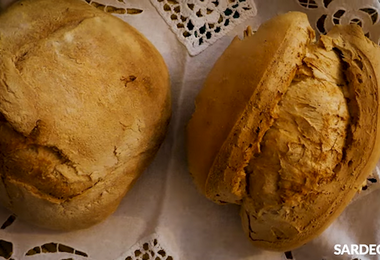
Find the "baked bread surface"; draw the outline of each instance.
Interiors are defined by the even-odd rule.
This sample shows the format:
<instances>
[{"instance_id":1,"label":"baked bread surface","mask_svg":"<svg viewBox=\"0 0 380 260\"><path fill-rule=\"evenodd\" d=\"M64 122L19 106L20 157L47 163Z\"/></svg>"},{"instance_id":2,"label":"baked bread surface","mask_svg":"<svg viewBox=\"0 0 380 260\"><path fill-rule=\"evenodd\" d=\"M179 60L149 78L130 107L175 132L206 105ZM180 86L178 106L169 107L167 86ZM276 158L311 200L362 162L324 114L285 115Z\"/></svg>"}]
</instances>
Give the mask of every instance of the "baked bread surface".
<instances>
[{"instance_id":1,"label":"baked bread surface","mask_svg":"<svg viewBox=\"0 0 380 260\"><path fill-rule=\"evenodd\" d=\"M379 92L380 48L365 37L360 27L355 25L337 26L317 42L305 14L296 11L275 17L262 25L254 35L248 35L243 39L236 38L215 64L196 100L196 109L188 125L187 138L189 168L200 191L216 203L233 203L241 205L241 214L243 229L253 244L269 250L286 251L302 245L318 235L340 214L360 188L380 157L379 110Z\"/></svg>"},{"instance_id":2,"label":"baked bread surface","mask_svg":"<svg viewBox=\"0 0 380 260\"><path fill-rule=\"evenodd\" d=\"M24 0L13 5L0 15L0 172L1 176L0 201L8 208L20 217L37 225L53 229L68 230L88 227L102 220L115 211L120 201L152 159L164 138L171 113L169 79L168 71L162 57L150 42L135 29L119 19L96 9L78 0Z\"/></svg>"}]
</instances>

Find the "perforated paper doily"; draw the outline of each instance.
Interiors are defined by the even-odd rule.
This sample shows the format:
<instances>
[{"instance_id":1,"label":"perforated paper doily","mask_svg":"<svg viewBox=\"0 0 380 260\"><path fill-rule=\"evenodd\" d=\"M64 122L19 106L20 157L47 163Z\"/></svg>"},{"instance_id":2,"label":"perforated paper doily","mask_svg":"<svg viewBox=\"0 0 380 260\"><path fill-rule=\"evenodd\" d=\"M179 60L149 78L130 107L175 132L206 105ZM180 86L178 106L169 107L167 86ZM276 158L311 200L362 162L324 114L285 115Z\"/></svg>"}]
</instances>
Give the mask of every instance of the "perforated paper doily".
<instances>
[{"instance_id":1,"label":"perforated paper doily","mask_svg":"<svg viewBox=\"0 0 380 260\"><path fill-rule=\"evenodd\" d=\"M179 257L173 257L173 253L163 246L160 241L159 235L155 233L143 239L137 243L119 258L115 260L175 260Z\"/></svg>"},{"instance_id":2,"label":"perforated paper doily","mask_svg":"<svg viewBox=\"0 0 380 260\"><path fill-rule=\"evenodd\" d=\"M330 30L334 25L341 24L347 24L352 23L360 25L367 37L376 43L379 43L380 35L379 13L380 7L380 2L376 0L305 0L295 0L299 6L298 10L301 11L306 12L314 27L319 33L324 34Z\"/></svg>"},{"instance_id":3,"label":"perforated paper doily","mask_svg":"<svg viewBox=\"0 0 380 260\"><path fill-rule=\"evenodd\" d=\"M306 12L314 28L321 33L325 33L335 24L357 23L362 26L368 37L378 43L380 35L379 20L380 5L378 0L207 0L85 0L88 4L119 17L133 25L149 39L159 49L169 68L172 82L173 116L168 136L155 161L143 175L136 185L126 196L116 213L104 222L87 230L65 233L52 232L36 228L20 221L6 210L0 209L0 258L19 260L51 259L58 260L168 260L274 260L295 259L299 260L370 259L365 257L337 257L333 255L332 246L334 242L379 242L370 239L380 235L376 230L380 223L375 222L380 218L380 207L376 197L380 192L372 192L380 187L379 168L368 179L361 192L343 214L332 226L318 238L305 246L291 252L283 253L266 252L252 247L244 235L241 229L236 206L221 207L210 202L197 192L187 171L184 149L184 128L193 110L193 101L211 67L235 35L241 35L245 26L250 25L255 29L261 23L277 14L294 10Z\"/></svg>"},{"instance_id":4,"label":"perforated paper doily","mask_svg":"<svg viewBox=\"0 0 380 260\"><path fill-rule=\"evenodd\" d=\"M257 12L254 0L167 0L151 0L152 3L171 28L176 35L179 41L185 45L191 55L196 55L207 48L210 45L230 31L237 25L249 18L254 16Z\"/></svg>"}]
</instances>

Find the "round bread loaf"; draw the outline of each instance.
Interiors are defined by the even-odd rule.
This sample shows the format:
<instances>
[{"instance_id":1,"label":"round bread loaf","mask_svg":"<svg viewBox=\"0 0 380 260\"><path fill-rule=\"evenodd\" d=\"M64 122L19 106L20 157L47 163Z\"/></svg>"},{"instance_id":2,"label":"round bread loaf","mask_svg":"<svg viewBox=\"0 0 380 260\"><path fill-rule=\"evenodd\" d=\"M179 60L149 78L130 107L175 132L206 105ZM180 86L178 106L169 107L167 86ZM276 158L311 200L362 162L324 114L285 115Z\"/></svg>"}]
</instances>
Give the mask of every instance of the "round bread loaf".
<instances>
[{"instance_id":1,"label":"round bread loaf","mask_svg":"<svg viewBox=\"0 0 380 260\"><path fill-rule=\"evenodd\" d=\"M171 112L169 78L168 71L163 59L151 43L136 30L121 20L94 8L79 0L24 0L13 5L0 15L0 202L21 218L42 227L60 230L69 230L85 228L98 223L114 212L125 194L154 157L165 135Z\"/></svg>"},{"instance_id":2,"label":"round bread loaf","mask_svg":"<svg viewBox=\"0 0 380 260\"><path fill-rule=\"evenodd\" d=\"M200 191L217 203L235 203L241 205L241 216L244 230L254 245L270 250L287 251L302 245L318 235L342 212L374 168L380 156L380 109L379 105L380 67L380 48L364 36L361 28L356 25L336 26L326 35L322 35L318 42L305 14L292 12L274 18L262 25L254 35L247 33L244 39L235 38L214 66L196 100L196 110L188 125L187 140L189 168Z\"/></svg>"}]
</instances>

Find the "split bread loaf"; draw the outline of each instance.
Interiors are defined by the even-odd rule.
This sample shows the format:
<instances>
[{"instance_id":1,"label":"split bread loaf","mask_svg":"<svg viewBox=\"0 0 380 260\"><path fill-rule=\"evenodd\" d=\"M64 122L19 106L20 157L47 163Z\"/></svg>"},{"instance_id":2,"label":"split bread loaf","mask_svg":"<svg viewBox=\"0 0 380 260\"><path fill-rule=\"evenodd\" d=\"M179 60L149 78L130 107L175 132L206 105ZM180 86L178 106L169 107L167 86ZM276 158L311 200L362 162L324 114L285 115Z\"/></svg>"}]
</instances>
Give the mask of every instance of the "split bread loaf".
<instances>
[{"instance_id":1,"label":"split bread loaf","mask_svg":"<svg viewBox=\"0 0 380 260\"><path fill-rule=\"evenodd\" d=\"M154 157L165 135L171 112L169 77L167 68L161 55L146 38L128 24L79 0L25 0L15 3L0 15L0 202L22 219L43 227L60 230L69 230L85 228L98 223L114 212L125 194Z\"/></svg>"},{"instance_id":2,"label":"split bread loaf","mask_svg":"<svg viewBox=\"0 0 380 260\"><path fill-rule=\"evenodd\" d=\"M262 25L254 35L247 33L243 39L236 38L217 61L207 78L203 88L196 99L196 109L187 127L187 144L189 169L200 191L216 203L233 203L241 205L241 218L244 231L254 245L270 250L281 251L291 250L304 244L320 234L345 208L374 168L380 156L380 125L379 110L380 50L378 46L365 37L360 27L356 25L335 26L327 35L322 35L317 43L305 13L291 12L276 17Z\"/></svg>"}]
</instances>

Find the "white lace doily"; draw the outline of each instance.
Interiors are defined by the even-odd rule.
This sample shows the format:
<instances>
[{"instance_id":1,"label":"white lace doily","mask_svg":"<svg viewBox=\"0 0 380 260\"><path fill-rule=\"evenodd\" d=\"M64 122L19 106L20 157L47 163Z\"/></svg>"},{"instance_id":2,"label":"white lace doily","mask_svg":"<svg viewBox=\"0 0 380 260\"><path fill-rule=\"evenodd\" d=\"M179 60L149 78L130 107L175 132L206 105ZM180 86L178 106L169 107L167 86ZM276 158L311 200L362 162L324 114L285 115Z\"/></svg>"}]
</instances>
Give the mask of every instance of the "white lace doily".
<instances>
[{"instance_id":1,"label":"white lace doily","mask_svg":"<svg viewBox=\"0 0 380 260\"><path fill-rule=\"evenodd\" d=\"M347 24L352 23L360 25L363 29L364 33L374 42L379 43L380 35L379 13L380 7L380 2L377 0L295 0L299 6L299 10L307 13L312 24L319 33L324 34L330 30L334 25L341 24Z\"/></svg>"},{"instance_id":2,"label":"white lace doily","mask_svg":"<svg viewBox=\"0 0 380 260\"><path fill-rule=\"evenodd\" d=\"M316 242L291 252L283 253L271 253L252 248L240 227L240 221L233 207L226 208L213 204L197 193L187 172L183 136L184 128L192 112L194 99L212 65L234 36L240 34L246 25L250 24L253 28L277 14L294 10L306 12L314 28L321 33L325 33L335 24L357 23L362 26L367 36L378 43L380 36L379 20L380 4L377 0L151 0L83 0L103 11L111 13L132 24L153 42L163 55L171 73L173 96L173 109L172 128L156 163L152 165L128 194L116 213L103 223L88 230L64 234L37 229L19 221L6 210L0 209L0 259L27 260L45 259L58 260L196 260L200 259L247 260L290 260L355 259L346 257L334 258L327 255L333 252L329 237L341 234L336 231L340 226L354 228L357 233L368 225L355 220L355 210L359 200L374 196L372 191L380 188L379 166L369 178L344 215ZM170 238L158 228L163 226L172 233ZM189 58L187 50L194 56ZM355 222L355 227L348 226ZM380 210L376 217L380 218Z\"/></svg>"},{"instance_id":3,"label":"white lace doily","mask_svg":"<svg viewBox=\"0 0 380 260\"><path fill-rule=\"evenodd\" d=\"M138 242L119 258L115 260L174 260L179 259L163 245L159 235L154 233Z\"/></svg>"},{"instance_id":4,"label":"white lace doily","mask_svg":"<svg viewBox=\"0 0 380 260\"><path fill-rule=\"evenodd\" d=\"M230 31L238 24L255 15L257 12L254 0L151 0L152 3L176 35L179 41L185 45L191 55L196 55L207 48L210 45Z\"/></svg>"}]
</instances>

